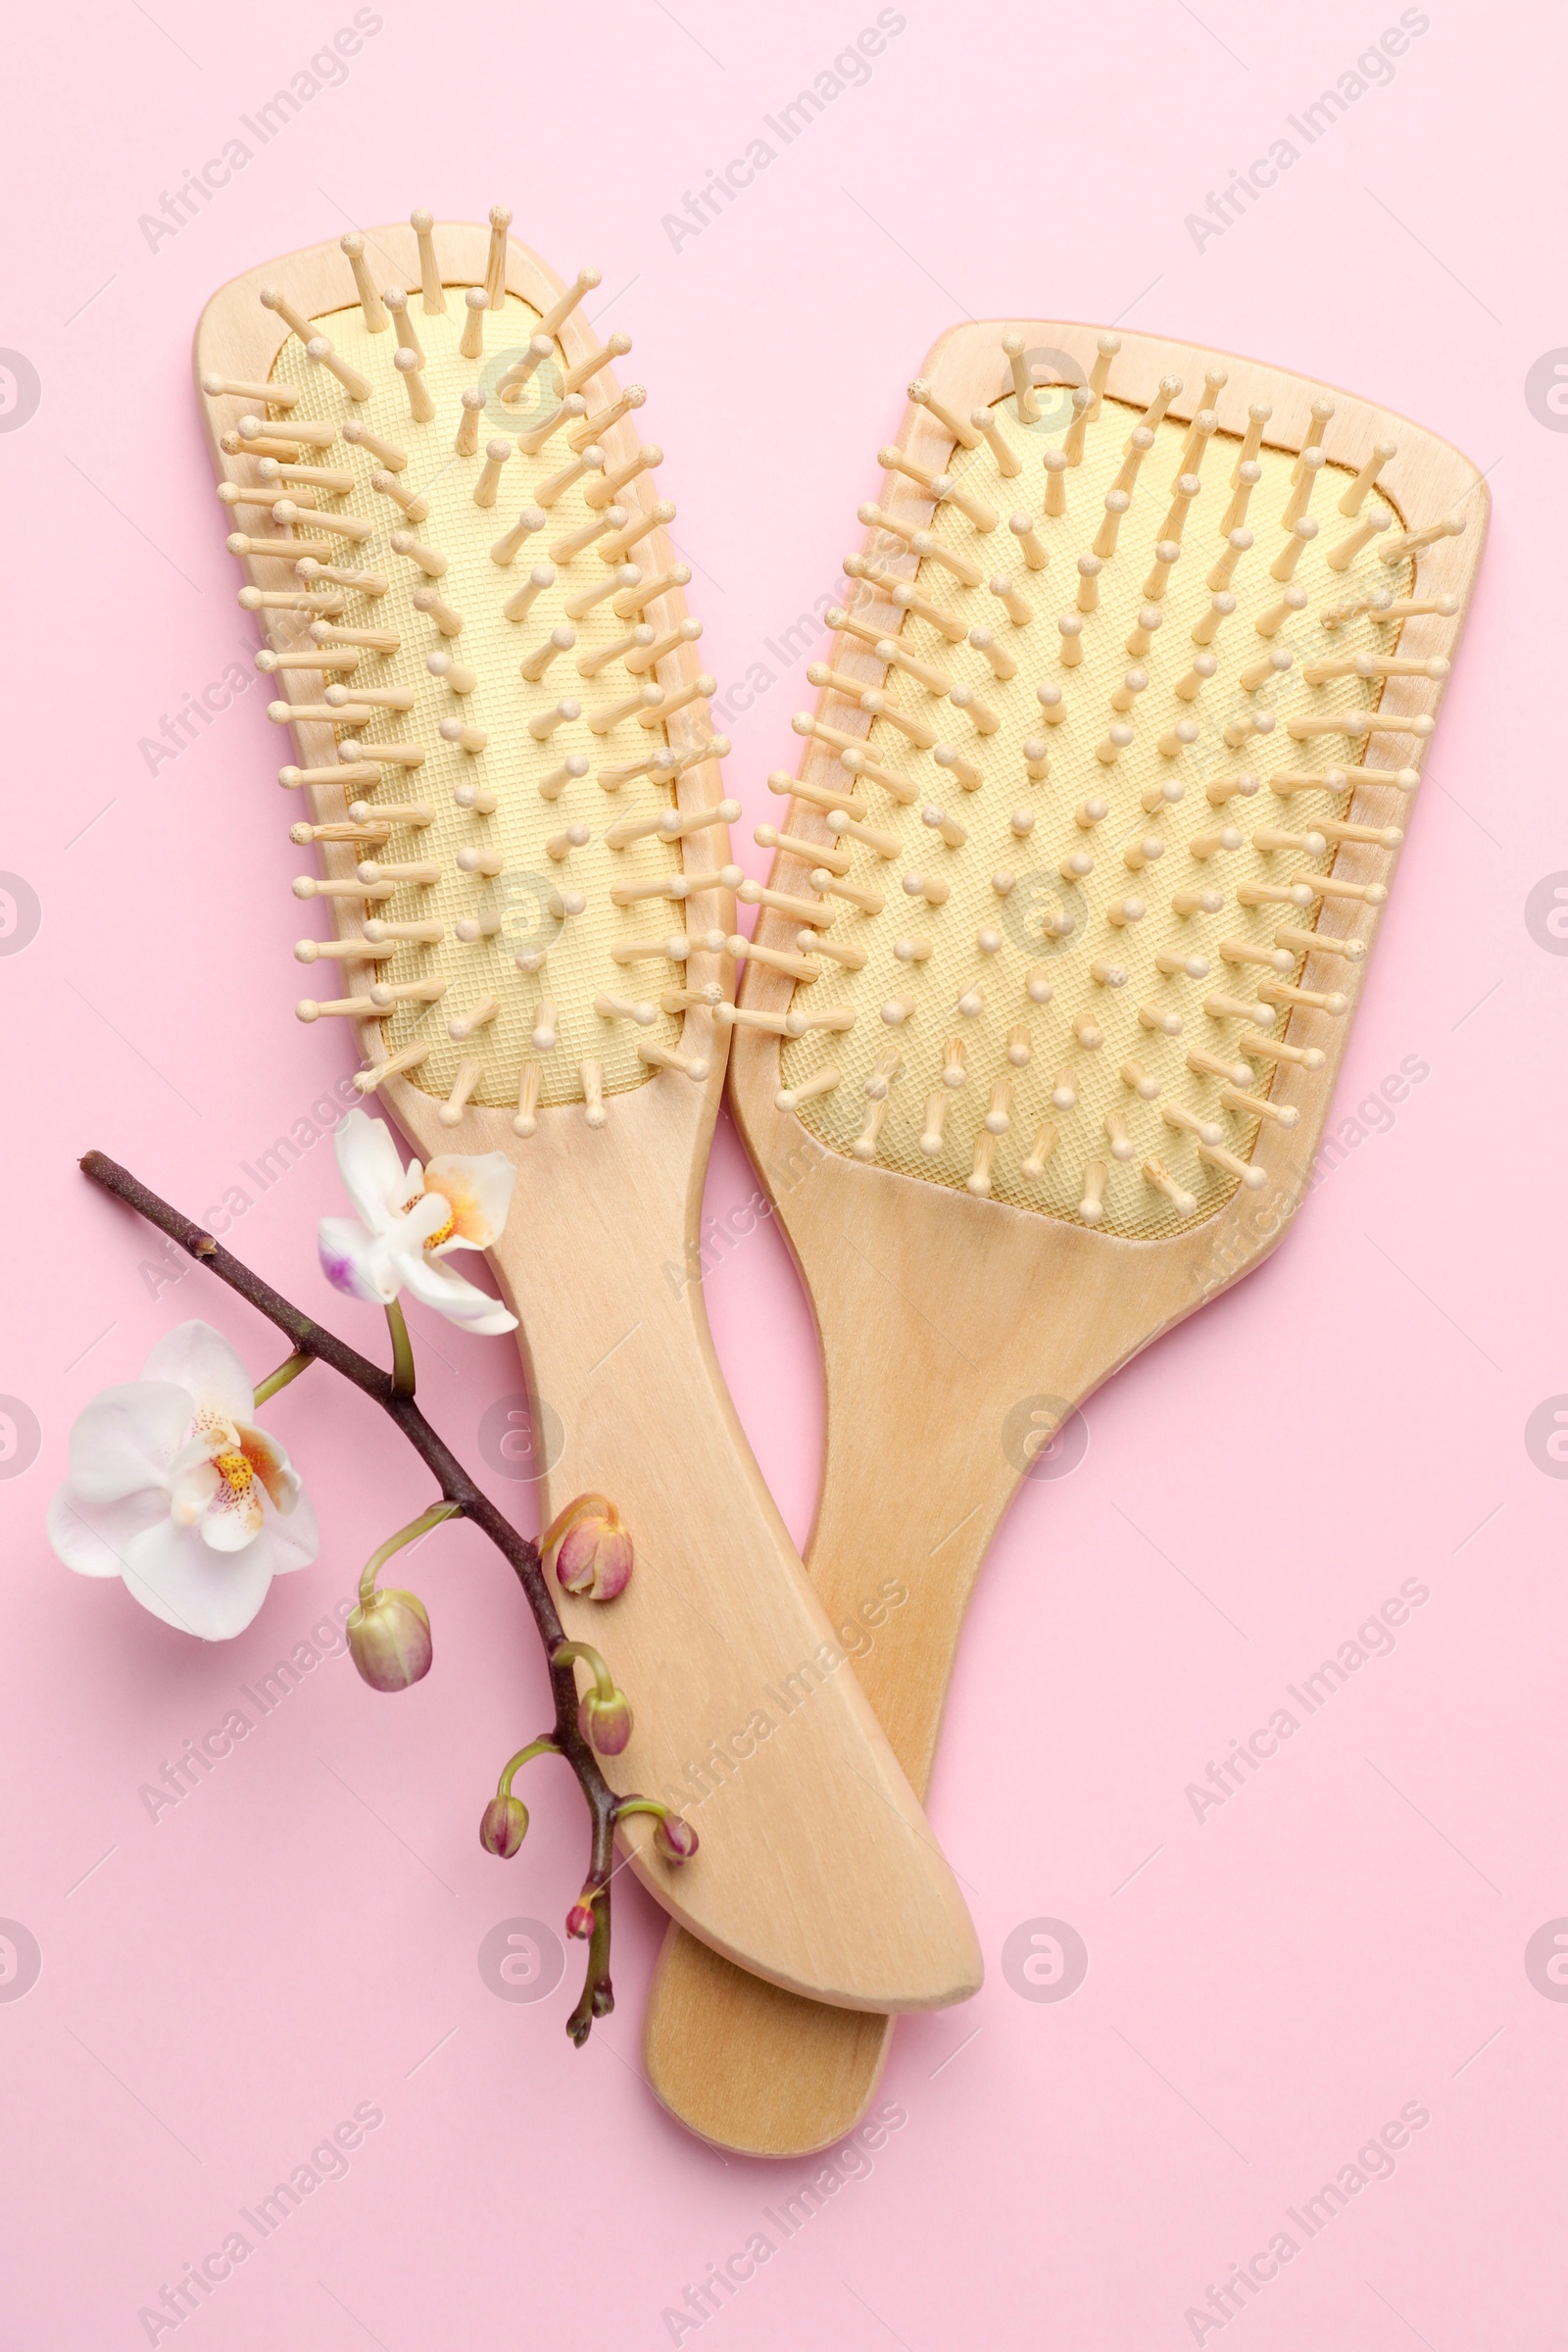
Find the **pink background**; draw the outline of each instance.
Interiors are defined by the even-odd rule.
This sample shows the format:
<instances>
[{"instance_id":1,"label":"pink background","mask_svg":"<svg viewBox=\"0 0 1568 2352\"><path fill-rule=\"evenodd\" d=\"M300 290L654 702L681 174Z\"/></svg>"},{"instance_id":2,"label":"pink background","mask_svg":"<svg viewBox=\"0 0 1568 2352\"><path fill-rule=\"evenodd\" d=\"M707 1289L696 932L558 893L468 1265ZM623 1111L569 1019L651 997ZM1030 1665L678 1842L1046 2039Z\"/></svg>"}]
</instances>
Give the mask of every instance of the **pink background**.
<instances>
[{"instance_id":1,"label":"pink background","mask_svg":"<svg viewBox=\"0 0 1568 2352\"><path fill-rule=\"evenodd\" d=\"M1563 1484L1526 1422L1568 1384L1562 1325L1562 962L1526 898L1568 861L1551 706L1568 444L1526 401L1527 371L1567 340L1558 111L1566 42L1555 11L1435 5L1392 72L1308 149L1286 126L1400 18L1391 1L944 11L910 0L882 56L712 223L675 248L661 221L876 18L869 2L742 14L706 0L609 0L585 13L380 1L381 30L193 220L151 250L137 221L352 19L348 0L239 11L159 1L21 11L11 22L4 171L12 267L0 337L38 370L38 413L0 441L10 545L11 764L0 863L37 894L40 929L0 966L10 1077L2 1389L38 1418L38 1458L8 1480L0 1714L7 1796L0 1910L38 1939L42 1976L0 2015L6 2344L93 2352L148 2340L136 2315L364 2101L385 2120L185 2326L193 2342L251 2349L668 2343L663 2313L811 2170L722 2159L665 2119L639 2079L638 2023L662 1918L621 1880L616 2012L578 2055L562 2033L575 1974L535 2005L498 2000L475 1966L481 1938L510 1916L560 1923L581 1866L575 1791L541 1767L525 1857L504 1872L474 1835L499 1761L544 1708L533 1637L486 1545L445 1530L417 1563L438 1631L437 1671L396 1705L325 1662L181 1803L151 1822L137 1791L347 1593L366 1549L426 1497L423 1473L368 1407L318 1373L270 1409L321 1504L324 1551L232 1646L198 1647L52 1559L40 1528L74 1413L176 1320L207 1316L263 1371L277 1351L259 1321L196 1270L150 1295L151 1244L73 1171L99 1145L199 1210L347 1069L348 1042L294 1024L292 852L261 690L150 775L138 741L252 649L194 416L187 349L210 291L264 257L424 205L478 220L497 199L563 271L595 261L607 325L628 330L722 687L835 582L852 516L927 345L964 312L1123 320L1319 373L1421 418L1489 469L1497 511L1477 603L1349 1051L1337 1118L1412 1055L1431 1073L1317 1190L1277 1257L1094 1399L1082 1465L1024 1492L978 1589L936 1778L932 1815L969 1889L991 1973L974 2004L902 2028L886 2083L906 2124L690 2343L921 2351L990 2340L1131 2352L1194 2342L1189 2309L1284 2227L1301 2250L1219 2334L1275 2352L1561 2352L1566 2008L1526 1975L1526 1942L1568 1909L1561 1699ZM801 1541L811 1516L820 1406L809 1321L778 1240L763 1227L708 1283L717 1342L764 1468ZM1185 1791L1410 1577L1430 1597L1273 1760L1200 1823ZM338 1197L325 1145L254 1202L234 1236L251 1262L370 1348L371 1319L319 1285L313 1228ZM423 1327L423 1394L469 1461L484 1408L518 1386L510 1345ZM796 670L732 720L744 860L804 688ZM1084 1937L1089 1975L1065 2002L1021 1999L1000 1964L1010 1932L1049 1917ZM1285 2219L1410 2102L1431 2120L1314 2240ZM1245 217L1199 247L1185 217L1281 134L1305 151ZM754 1181L726 1129L709 1185L720 1215Z\"/></svg>"}]
</instances>

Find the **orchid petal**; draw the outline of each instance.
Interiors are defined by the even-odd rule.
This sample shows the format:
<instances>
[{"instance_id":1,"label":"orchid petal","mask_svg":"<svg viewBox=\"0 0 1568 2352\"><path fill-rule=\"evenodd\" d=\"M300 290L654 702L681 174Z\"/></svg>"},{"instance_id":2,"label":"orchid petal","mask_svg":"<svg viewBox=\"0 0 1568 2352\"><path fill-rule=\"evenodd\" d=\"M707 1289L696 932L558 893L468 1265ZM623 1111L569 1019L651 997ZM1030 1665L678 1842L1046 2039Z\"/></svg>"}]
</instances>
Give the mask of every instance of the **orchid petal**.
<instances>
[{"instance_id":1,"label":"orchid petal","mask_svg":"<svg viewBox=\"0 0 1568 2352\"><path fill-rule=\"evenodd\" d=\"M85 1407L71 1430L69 1451L72 1484L78 1494L96 1501L111 1501L149 1488L163 1489L170 1466L190 1429L194 1406L188 1390L166 1381L144 1381L106 1389Z\"/></svg>"},{"instance_id":2,"label":"orchid petal","mask_svg":"<svg viewBox=\"0 0 1568 2352\"><path fill-rule=\"evenodd\" d=\"M315 1563L319 1549L319 1531L314 1504L302 1488L286 1520L280 1520L270 1512L257 1547L270 1544L274 1574L291 1573Z\"/></svg>"},{"instance_id":3,"label":"orchid petal","mask_svg":"<svg viewBox=\"0 0 1568 2352\"><path fill-rule=\"evenodd\" d=\"M223 1478L199 1520L200 1536L212 1550L234 1554L249 1547L261 1533L263 1525L263 1491L253 1478L238 1491Z\"/></svg>"},{"instance_id":4,"label":"orchid petal","mask_svg":"<svg viewBox=\"0 0 1568 2352\"><path fill-rule=\"evenodd\" d=\"M285 1515L294 1511L303 1491L301 1482L281 1445L268 1433L253 1425L244 1425L239 1432L239 1446L275 1510Z\"/></svg>"},{"instance_id":5,"label":"orchid petal","mask_svg":"<svg viewBox=\"0 0 1568 2352\"><path fill-rule=\"evenodd\" d=\"M335 1148L339 1174L356 1211L373 1236L381 1234L407 1197L407 1178L395 1140L384 1122L369 1118L363 1110L353 1109L336 1129Z\"/></svg>"},{"instance_id":6,"label":"orchid petal","mask_svg":"<svg viewBox=\"0 0 1568 2352\"><path fill-rule=\"evenodd\" d=\"M438 1260L427 1260L417 1266L410 1264L406 1273L407 1287L415 1298L464 1328L486 1337L515 1329L517 1319L491 1295L468 1282Z\"/></svg>"},{"instance_id":7,"label":"orchid petal","mask_svg":"<svg viewBox=\"0 0 1568 2352\"><path fill-rule=\"evenodd\" d=\"M396 1296L397 1284L375 1243L364 1226L348 1218L323 1218L318 1226L318 1258L327 1281L343 1294L375 1303L387 1303Z\"/></svg>"},{"instance_id":8,"label":"orchid petal","mask_svg":"<svg viewBox=\"0 0 1568 2352\"><path fill-rule=\"evenodd\" d=\"M228 1341L208 1324L194 1319L167 1333L153 1348L143 1367L143 1380L174 1383L190 1393L199 1412L216 1413L232 1424L249 1417L254 1410L254 1384L247 1369Z\"/></svg>"},{"instance_id":9,"label":"orchid petal","mask_svg":"<svg viewBox=\"0 0 1568 2352\"><path fill-rule=\"evenodd\" d=\"M167 1513L178 1526L189 1526L197 1524L218 1494L222 1482L209 1450L205 1446L197 1456L184 1464L171 1479L166 1506Z\"/></svg>"},{"instance_id":10,"label":"orchid petal","mask_svg":"<svg viewBox=\"0 0 1568 2352\"><path fill-rule=\"evenodd\" d=\"M429 1162L424 1171L425 1189L445 1195L456 1220L456 1233L438 1247L442 1253L461 1248L482 1249L492 1244L506 1224L515 1181L516 1168L503 1152L472 1155L445 1154Z\"/></svg>"},{"instance_id":11,"label":"orchid petal","mask_svg":"<svg viewBox=\"0 0 1568 2352\"><path fill-rule=\"evenodd\" d=\"M148 1488L136 1494L107 1501L90 1499L69 1484L60 1488L49 1502L46 1525L50 1544L64 1564L80 1574L103 1578L122 1574L127 1546L148 1527L168 1520L168 1500L158 1489Z\"/></svg>"},{"instance_id":12,"label":"orchid petal","mask_svg":"<svg viewBox=\"0 0 1568 2352\"><path fill-rule=\"evenodd\" d=\"M139 1602L170 1624L202 1640L228 1640L243 1631L254 1619L266 1596L275 1565L272 1547L264 1535L238 1555L214 1552L197 1530L176 1528L167 1519L135 1538L127 1548L123 1574L128 1589Z\"/></svg>"}]
</instances>

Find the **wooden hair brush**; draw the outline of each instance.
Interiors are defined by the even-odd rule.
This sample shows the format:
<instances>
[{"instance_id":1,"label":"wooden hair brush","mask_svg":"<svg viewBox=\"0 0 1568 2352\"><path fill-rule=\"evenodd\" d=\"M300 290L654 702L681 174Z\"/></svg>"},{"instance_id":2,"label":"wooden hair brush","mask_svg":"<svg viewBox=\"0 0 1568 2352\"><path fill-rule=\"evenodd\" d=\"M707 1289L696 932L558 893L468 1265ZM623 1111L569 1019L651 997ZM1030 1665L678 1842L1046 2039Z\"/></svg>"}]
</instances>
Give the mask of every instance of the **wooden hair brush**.
<instances>
[{"instance_id":1,"label":"wooden hair brush","mask_svg":"<svg viewBox=\"0 0 1568 2352\"><path fill-rule=\"evenodd\" d=\"M1367 403L1245 360L1213 364L1189 345L1023 320L954 329L928 358L849 574L858 586L816 685L800 780L769 778L792 805L768 887L741 891L761 908L735 1022L733 1100L814 1302L826 1372L825 1465L808 1571L835 1624L890 1567L911 1591L863 1660L862 1681L915 1788L925 1789L956 1638L973 1578L1016 1484L1070 1411L1117 1367L1261 1259L1302 1196L1345 1046L1352 994L1377 923L1481 553L1489 502L1480 474L1450 446ZM853 2125L875 2085L892 2021L833 2014L763 1987L671 1932L646 2025L645 2060L659 2095L705 2136L760 2154L814 2150Z\"/></svg>"},{"instance_id":2,"label":"wooden hair brush","mask_svg":"<svg viewBox=\"0 0 1568 2352\"><path fill-rule=\"evenodd\" d=\"M364 1051L363 1091L377 1091L420 1152L506 1151L517 1169L513 1210L493 1259L519 1324L534 1416L564 1434L540 1482L545 1515L583 1490L612 1494L634 1536L639 1571L609 1611L561 1592L567 1632L604 1647L635 1709L632 1744L609 1766L615 1786L663 1795L702 1758L709 1772L700 1859L678 1875L657 1854L645 1817L622 1825L638 1875L692 1933L778 1984L828 2001L882 2008L942 2004L975 1988L979 1957L962 1900L765 1493L718 1374L697 1288L684 1282L722 1076L730 893L726 818L694 641L650 448L633 431L641 388L617 389L609 364L630 345L585 323L591 270L566 286L510 235L501 208L488 228L414 219L274 261L225 285L202 318L196 361L248 609L260 612L297 759L279 776L308 811L293 838L318 846L322 871L294 885L336 916L336 936L302 940L296 955L333 982L300 1004L300 1017L347 1019ZM821 1690L785 1732L777 1690L814 1659Z\"/></svg>"}]
</instances>

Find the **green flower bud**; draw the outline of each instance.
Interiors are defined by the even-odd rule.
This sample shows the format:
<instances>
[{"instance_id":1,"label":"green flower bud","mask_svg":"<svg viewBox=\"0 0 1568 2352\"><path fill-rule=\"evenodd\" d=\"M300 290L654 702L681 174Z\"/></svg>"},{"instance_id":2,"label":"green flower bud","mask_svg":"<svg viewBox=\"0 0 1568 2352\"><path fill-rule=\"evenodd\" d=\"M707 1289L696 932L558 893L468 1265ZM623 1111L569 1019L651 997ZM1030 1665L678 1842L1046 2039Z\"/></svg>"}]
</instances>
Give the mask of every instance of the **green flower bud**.
<instances>
[{"instance_id":1,"label":"green flower bud","mask_svg":"<svg viewBox=\"0 0 1568 2352\"><path fill-rule=\"evenodd\" d=\"M480 1841L485 1850L501 1859L511 1859L517 1853L527 1833L529 1816L521 1800L511 1794L494 1796L485 1808L480 1825Z\"/></svg>"},{"instance_id":2,"label":"green flower bud","mask_svg":"<svg viewBox=\"0 0 1568 2352\"><path fill-rule=\"evenodd\" d=\"M368 1603L357 1604L344 1627L351 1655L362 1678L374 1689L385 1691L406 1690L428 1673L433 1655L428 1614L420 1600L412 1592L394 1588L374 1592Z\"/></svg>"}]
</instances>

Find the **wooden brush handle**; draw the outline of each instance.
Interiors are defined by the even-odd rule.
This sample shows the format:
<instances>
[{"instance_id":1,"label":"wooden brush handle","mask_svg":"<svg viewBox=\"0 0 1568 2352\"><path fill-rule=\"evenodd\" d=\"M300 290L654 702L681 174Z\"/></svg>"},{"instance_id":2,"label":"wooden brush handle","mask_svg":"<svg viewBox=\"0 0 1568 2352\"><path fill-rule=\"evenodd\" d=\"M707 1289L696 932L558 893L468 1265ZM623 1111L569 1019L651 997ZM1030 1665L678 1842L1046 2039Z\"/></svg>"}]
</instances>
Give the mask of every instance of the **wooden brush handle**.
<instances>
[{"instance_id":1,"label":"wooden brush handle","mask_svg":"<svg viewBox=\"0 0 1568 2352\"><path fill-rule=\"evenodd\" d=\"M827 1399L824 1475L807 1569L834 1628L847 1626L889 1577L909 1594L864 1633L869 1644L856 1670L914 1788L926 1790L957 1640L974 1579L1014 1489L1049 1431L1053 1408L1076 1404L1137 1345L1139 1301L1119 1298L1078 1235L1059 1227L1043 1258L1037 1229L1017 1211L992 1217L985 1261L952 1250L937 1190L827 1163L781 1203L799 1235L808 1214ZM644 2062L655 2092L690 2129L723 2146L760 2155L800 2155L825 2146L855 2125L874 2091L894 2023L834 2012L760 1984L672 1930L662 1952L645 2024Z\"/></svg>"},{"instance_id":2,"label":"wooden brush handle","mask_svg":"<svg viewBox=\"0 0 1568 2352\"><path fill-rule=\"evenodd\" d=\"M612 1786L671 1801L700 1828L701 1853L679 1870L659 1859L646 1815L628 1821L622 1834L643 1882L676 1919L719 1952L791 1991L863 2010L935 2006L968 1995L982 1973L973 1930L953 1876L800 1563L745 1441L713 1358L698 1282L687 1280L683 1202L652 1196L606 1216L579 1139L570 1175L554 1194L557 1229L547 1237L514 1214L497 1253L501 1277L522 1322L537 1426L563 1434L563 1449L543 1480L542 1512L553 1513L581 1491L604 1491L619 1505L636 1543L636 1569L626 1592L605 1607L557 1592L567 1633L602 1649L635 1712L632 1743L606 1766Z\"/></svg>"},{"instance_id":3,"label":"wooden brush handle","mask_svg":"<svg viewBox=\"0 0 1568 2352\"><path fill-rule=\"evenodd\" d=\"M842 1384L830 1358L824 1474L807 1572L834 1629L858 1626L857 1673L909 1781L922 1797L928 1783L957 1639L972 1584L1019 1475L998 1442L1002 1415L986 1411L970 1365L955 1352L951 1387L927 1378L886 1395L899 1426L890 1428L871 1410L861 1343L859 1371L846 1358ZM854 2127L873 2093L889 2046L894 2019L833 2010L763 1984L672 1927L662 1948L645 2021L643 2058L659 2098L692 2130L720 2145L760 2155L799 2155L823 2147ZM906 1304L883 1292L877 1345L931 1369L930 1331ZM836 1316L830 1328L851 1344L846 1323ZM907 1595L889 1606L889 1582Z\"/></svg>"}]
</instances>

